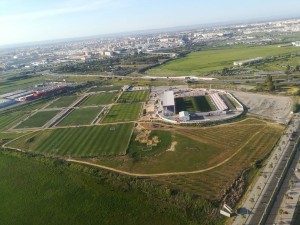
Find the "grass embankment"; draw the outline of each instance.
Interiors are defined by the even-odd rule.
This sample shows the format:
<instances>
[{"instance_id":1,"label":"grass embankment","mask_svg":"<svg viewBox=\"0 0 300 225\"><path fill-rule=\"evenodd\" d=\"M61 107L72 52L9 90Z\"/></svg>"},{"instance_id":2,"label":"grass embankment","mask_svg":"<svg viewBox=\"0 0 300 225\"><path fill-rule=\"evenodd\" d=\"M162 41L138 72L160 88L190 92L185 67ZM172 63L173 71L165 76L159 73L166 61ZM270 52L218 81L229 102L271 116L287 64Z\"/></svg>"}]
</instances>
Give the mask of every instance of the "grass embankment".
<instances>
[{"instance_id":1,"label":"grass embankment","mask_svg":"<svg viewBox=\"0 0 300 225\"><path fill-rule=\"evenodd\" d=\"M206 50L197 52L190 53L185 57L172 61L166 64L152 69L146 72L150 75L165 76L176 76L199 75L203 75L215 71L221 71L225 67L233 67L233 62L236 61L245 60L258 57L268 57L300 52L299 48L295 47L284 47L280 48L276 45L272 45L268 46L257 46L253 47L247 46L243 46L221 49Z\"/></svg>"},{"instance_id":2,"label":"grass embankment","mask_svg":"<svg viewBox=\"0 0 300 225\"><path fill-rule=\"evenodd\" d=\"M113 155L126 155L127 146L133 129L133 124L116 124L118 125L113 125L71 128L66 128L52 129L35 132L18 139L10 143L8 146L24 150L31 151L48 155L82 157L89 157Z\"/></svg>"},{"instance_id":3,"label":"grass embankment","mask_svg":"<svg viewBox=\"0 0 300 225\"><path fill-rule=\"evenodd\" d=\"M80 172L76 169L76 165L65 166L50 160L40 160L27 158L19 155L15 156L0 153L0 210L1 224L28 225L36 224L53 225L61 224L68 225L96 224L109 225L121 224L125 225L156 224L174 225L178 224L190 224L184 216L179 210L159 210L159 202L151 198L147 198L145 194L135 191L126 191L119 187L110 185L106 183L104 177L98 176L94 176Z\"/></svg>"}]
</instances>

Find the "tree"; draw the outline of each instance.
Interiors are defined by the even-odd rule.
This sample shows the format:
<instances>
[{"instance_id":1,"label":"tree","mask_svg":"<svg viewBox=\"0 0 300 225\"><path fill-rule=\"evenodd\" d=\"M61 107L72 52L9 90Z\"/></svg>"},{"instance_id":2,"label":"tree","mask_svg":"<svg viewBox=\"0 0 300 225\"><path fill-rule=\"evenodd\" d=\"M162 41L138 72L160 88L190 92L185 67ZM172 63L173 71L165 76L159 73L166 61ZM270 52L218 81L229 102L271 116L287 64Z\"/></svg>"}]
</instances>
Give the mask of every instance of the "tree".
<instances>
[{"instance_id":1,"label":"tree","mask_svg":"<svg viewBox=\"0 0 300 225\"><path fill-rule=\"evenodd\" d=\"M286 74L289 74L291 70L291 66L289 65L287 65L286 68Z\"/></svg>"},{"instance_id":2,"label":"tree","mask_svg":"<svg viewBox=\"0 0 300 225\"><path fill-rule=\"evenodd\" d=\"M279 210L280 219L281 219L284 211L281 207Z\"/></svg>"},{"instance_id":3,"label":"tree","mask_svg":"<svg viewBox=\"0 0 300 225\"><path fill-rule=\"evenodd\" d=\"M292 179L290 179L289 182L290 189L293 188L294 184L295 181Z\"/></svg>"},{"instance_id":4,"label":"tree","mask_svg":"<svg viewBox=\"0 0 300 225\"><path fill-rule=\"evenodd\" d=\"M292 107L292 109L293 113L297 113L299 111L300 105L298 103L294 103Z\"/></svg>"},{"instance_id":5,"label":"tree","mask_svg":"<svg viewBox=\"0 0 300 225\"><path fill-rule=\"evenodd\" d=\"M274 91L275 89L274 83L272 79L272 76L268 75L267 74L265 81L265 82L267 86L268 91Z\"/></svg>"},{"instance_id":6,"label":"tree","mask_svg":"<svg viewBox=\"0 0 300 225\"><path fill-rule=\"evenodd\" d=\"M295 68L296 73L297 72L300 71L300 65L297 65Z\"/></svg>"},{"instance_id":7,"label":"tree","mask_svg":"<svg viewBox=\"0 0 300 225\"><path fill-rule=\"evenodd\" d=\"M228 74L229 70L227 67L224 67L222 70L222 74L223 76Z\"/></svg>"}]
</instances>

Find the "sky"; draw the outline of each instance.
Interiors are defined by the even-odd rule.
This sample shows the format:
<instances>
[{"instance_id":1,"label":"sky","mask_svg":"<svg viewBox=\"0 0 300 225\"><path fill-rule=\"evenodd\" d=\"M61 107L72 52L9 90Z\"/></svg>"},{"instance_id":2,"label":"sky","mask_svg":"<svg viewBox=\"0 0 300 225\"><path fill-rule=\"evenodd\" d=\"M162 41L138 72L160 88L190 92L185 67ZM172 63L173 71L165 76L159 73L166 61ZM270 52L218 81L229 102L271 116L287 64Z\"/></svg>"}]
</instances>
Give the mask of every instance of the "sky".
<instances>
[{"instance_id":1,"label":"sky","mask_svg":"<svg viewBox=\"0 0 300 225\"><path fill-rule=\"evenodd\" d=\"M261 19L261 20L279 18L300 17L300 0L235 0L0 0L0 45L58 39L89 36L142 30L157 29L172 27L202 24L228 22L244 22L248 20Z\"/></svg>"}]
</instances>

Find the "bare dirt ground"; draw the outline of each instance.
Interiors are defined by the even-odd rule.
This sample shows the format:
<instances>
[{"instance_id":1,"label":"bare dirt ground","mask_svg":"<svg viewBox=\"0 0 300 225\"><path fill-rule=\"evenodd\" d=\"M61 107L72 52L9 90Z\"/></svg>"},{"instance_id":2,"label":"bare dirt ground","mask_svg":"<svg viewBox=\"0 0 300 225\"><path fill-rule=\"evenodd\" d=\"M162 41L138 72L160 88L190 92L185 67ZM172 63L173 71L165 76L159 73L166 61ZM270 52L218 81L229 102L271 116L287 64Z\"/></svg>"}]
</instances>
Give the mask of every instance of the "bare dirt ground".
<instances>
[{"instance_id":1,"label":"bare dirt ground","mask_svg":"<svg viewBox=\"0 0 300 225\"><path fill-rule=\"evenodd\" d=\"M256 115L260 117L272 120L281 123L286 123L289 119L290 114L293 101L290 97L270 95L265 95L261 94L233 91L235 92L232 92L237 98L239 100L248 108L248 112L251 114Z\"/></svg>"}]
</instances>

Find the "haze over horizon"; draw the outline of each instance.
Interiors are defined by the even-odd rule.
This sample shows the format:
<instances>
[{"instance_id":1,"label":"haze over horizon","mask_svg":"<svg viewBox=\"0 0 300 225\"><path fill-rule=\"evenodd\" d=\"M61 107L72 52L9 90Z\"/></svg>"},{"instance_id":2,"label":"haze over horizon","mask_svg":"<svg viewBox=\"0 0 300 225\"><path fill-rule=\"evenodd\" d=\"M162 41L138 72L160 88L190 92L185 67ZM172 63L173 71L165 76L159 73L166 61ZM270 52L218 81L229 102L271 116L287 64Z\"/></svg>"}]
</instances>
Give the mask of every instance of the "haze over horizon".
<instances>
[{"instance_id":1,"label":"haze over horizon","mask_svg":"<svg viewBox=\"0 0 300 225\"><path fill-rule=\"evenodd\" d=\"M6 45L29 42L90 36L144 30L160 29L170 27L176 27L202 24L217 23L235 21L235 22L255 19L293 17L300 16L299 10L300 6L300 2L295 0L288 0L284 1L274 0L264 0L263 2L256 0L241 3L240 1L234 0L229 0L223 1L213 0L208 2L203 0L192 0L188 1L178 0L167 0L163 1L155 0L92 0L88 1L80 0L59 0L45 1L29 0L25 2L21 0L2 0L0 3L0 24L1 30L0 41L0 45Z\"/></svg>"}]
</instances>

